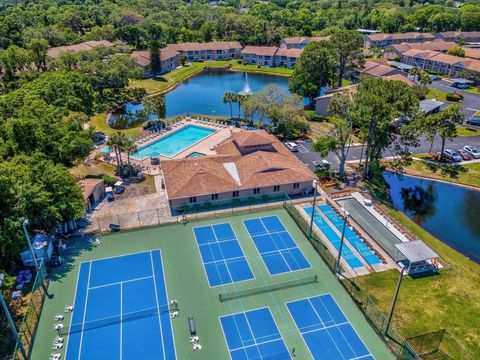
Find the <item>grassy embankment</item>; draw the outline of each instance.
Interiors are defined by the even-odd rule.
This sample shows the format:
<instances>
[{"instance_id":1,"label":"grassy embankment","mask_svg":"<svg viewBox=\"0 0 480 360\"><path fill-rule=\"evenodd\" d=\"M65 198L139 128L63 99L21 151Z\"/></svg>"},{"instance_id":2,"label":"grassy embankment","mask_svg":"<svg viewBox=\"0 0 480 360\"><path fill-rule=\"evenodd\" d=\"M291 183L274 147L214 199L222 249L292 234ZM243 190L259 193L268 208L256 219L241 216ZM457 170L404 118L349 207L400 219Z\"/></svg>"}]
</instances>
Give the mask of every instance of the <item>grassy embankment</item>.
<instances>
[{"instance_id":1,"label":"grassy embankment","mask_svg":"<svg viewBox=\"0 0 480 360\"><path fill-rule=\"evenodd\" d=\"M467 350L475 358L480 358L480 295L480 266L438 240L409 219L399 211L393 209L386 199L385 187L372 187L372 191L378 199L384 202L382 206L394 219L403 225L440 255L442 264L447 268L441 270L438 275L414 279L408 276L404 278L393 320L396 327L405 338L446 328ZM397 270L392 270L358 278L358 283L365 289L382 312L387 315L399 275ZM465 358L451 337L445 336L441 350L449 354L450 358L461 359ZM476 184L480 183L480 164L475 164L475 170L477 175Z\"/></svg>"}]
</instances>

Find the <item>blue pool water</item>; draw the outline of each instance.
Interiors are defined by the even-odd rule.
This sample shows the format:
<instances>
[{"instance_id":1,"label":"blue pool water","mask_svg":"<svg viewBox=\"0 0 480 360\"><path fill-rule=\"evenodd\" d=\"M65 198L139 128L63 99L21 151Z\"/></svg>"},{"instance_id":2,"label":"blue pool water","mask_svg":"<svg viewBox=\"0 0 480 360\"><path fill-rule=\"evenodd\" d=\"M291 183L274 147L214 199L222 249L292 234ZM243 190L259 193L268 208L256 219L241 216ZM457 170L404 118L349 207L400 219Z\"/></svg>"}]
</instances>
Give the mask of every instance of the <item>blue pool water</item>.
<instances>
[{"instance_id":1,"label":"blue pool water","mask_svg":"<svg viewBox=\"0 0 480 360\"><path fill-rule=\"evenodd\" d=\"M215 132L216 130L194 125L188 125L141 148L131 156L134 158L142 160L149 157L161 155L162 156L171 157L186 149Z\"/></svg>"},{"instance_id":2,"label":"blue pool water","mask_svg":"<svg viewBox=\"0 0 480 360\"><path fill-rule=\"evenodd\" d=\"M425 230L429 232L443 242L457 250L474 261L480 264L480 223L479 219L480 209L480 191L451 184L408 176L404 175L400 177L393 173L384 173L384 178L390 186L390 193L394 207L404 213Z\"/></svg>"}]
</instances>

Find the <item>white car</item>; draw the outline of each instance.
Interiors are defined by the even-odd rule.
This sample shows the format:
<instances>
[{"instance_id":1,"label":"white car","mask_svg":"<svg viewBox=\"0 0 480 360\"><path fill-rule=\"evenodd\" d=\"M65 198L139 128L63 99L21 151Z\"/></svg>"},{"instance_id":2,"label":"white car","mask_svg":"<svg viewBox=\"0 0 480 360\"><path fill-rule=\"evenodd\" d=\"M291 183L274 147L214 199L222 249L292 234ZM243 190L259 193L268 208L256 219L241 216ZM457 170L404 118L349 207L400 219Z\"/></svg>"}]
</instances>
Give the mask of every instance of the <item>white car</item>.
<instances>
[{"instance_id":1,"label":"white car","mask_svg":"<svg viewBox=\"0 0 480 360\"><path fill-rule=\"evenodd\" d=\"M298 145L293 142L286 142L285 145L289 150L293 152L297 152L299 151L298 146Z\"/></svg>"},{"instance_id":2,"label":"white car","mask_svg":"<svg viewBox=\"0 0 480 360\"><path fill-rule=\"evenodd\" d=\"M463 150L468 153L475 159L476 159L480 158L480 151L476 147L470 146L469 147L468 145L463 147Z\"/></svg>"}]
</instances>

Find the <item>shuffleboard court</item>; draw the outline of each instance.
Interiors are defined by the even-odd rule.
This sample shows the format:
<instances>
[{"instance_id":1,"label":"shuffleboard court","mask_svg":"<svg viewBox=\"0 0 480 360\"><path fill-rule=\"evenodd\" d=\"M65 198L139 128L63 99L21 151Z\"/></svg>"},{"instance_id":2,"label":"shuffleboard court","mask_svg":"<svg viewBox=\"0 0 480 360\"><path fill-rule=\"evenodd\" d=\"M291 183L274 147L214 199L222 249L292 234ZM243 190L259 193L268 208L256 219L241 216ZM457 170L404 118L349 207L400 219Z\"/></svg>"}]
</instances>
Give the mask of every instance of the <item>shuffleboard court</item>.
<instances>
[{"instance_id":1,"label":"shuffleboard court","mask_svg":"<svg viewBox=\"0 0 480 360\"><path fill-rule=\"evenodd\" d=\"M261 308L227 315L220 317L220 321L231 358L233 360L264 359L277 359L275 360L292 359L273 317L268 307Z\"/></svg>"},{"instance_id":2,"label":"shuffleboard court","mask_svg":"<svg viewBox=\"0 0 480 360\"><path fill-rule=\"evenodd\" d=\"M334 247L338 252L340 249L341 238L321 216L315 208L314 213L314 222L320 230ZM344 243L342 247L342 256L349 265L349 266L353 268L357 268L364 267L362 263L352 251L348 245ZM304 210L311 217L312 207L305 207Z\"/></svg>"},{"instance_id":3,"label":"shuffleboard court","mask_svg":"<svg viewBox=\"0 0 480 360\"><path fill-rule=\"evenodd\" d=\"M266 217L244 220L243 222L261 257L270 275L275 275L283 273L306 269L311 267L308 261L280 220L277 216L270 216Z\"/></svg>"},{"instance_id":4,"label":"shuffleboard court","mask_svg":"<svg viewBox=\"0 0 480 360\"><path fill-rule=\"evenodd\" d=\"M144 252L90 261L81 263L78 278L73 312L70 327L61 330L63 334L68 334L68 344L65 358L69 360L90 359L104 359L108 360L127 359L176 359L169 304L160 250L152 250Z\"/></svg>"},{"instance_id":5,"label":"shuffleboard court","mask_svg":"<svg viewBox=\"0 0 480 360\"><path fill-rule=\"evenodd\" d=\"M380 259L349 226L346 226L345 231L345 236L350 243L370 265L382 264L382 262ZM334 225L341 232L343 229L344 220L337 214L331 206L327 204L324 204L319 206L320 209Z\"/></svg>"},{"instance_id":6,"label":"shuffleboard court","mask_svg":"<svg viewBox=\"0 0 480 360\"><path fill-rule=\"evenodd\" d=\"M346 317L330 293L324 295L306 298L286 303L286 305L308 348L313 359L318 360L352 360L356 359L369 360L375 359Z\"/></svg>"},{"instance_id":7,"label":"shuffleboard court","mask_svg":"<svg viewBox=\"0 0 480 360\"><path fill-rule=\"evenodd\" d=\"M230 224L225 222L224 224L217 224L199 227L195 227L193 230L210 287L213 287L226 284L254 279L254 276L247 261L242 249Z\"/></svg>"}]
</instances>

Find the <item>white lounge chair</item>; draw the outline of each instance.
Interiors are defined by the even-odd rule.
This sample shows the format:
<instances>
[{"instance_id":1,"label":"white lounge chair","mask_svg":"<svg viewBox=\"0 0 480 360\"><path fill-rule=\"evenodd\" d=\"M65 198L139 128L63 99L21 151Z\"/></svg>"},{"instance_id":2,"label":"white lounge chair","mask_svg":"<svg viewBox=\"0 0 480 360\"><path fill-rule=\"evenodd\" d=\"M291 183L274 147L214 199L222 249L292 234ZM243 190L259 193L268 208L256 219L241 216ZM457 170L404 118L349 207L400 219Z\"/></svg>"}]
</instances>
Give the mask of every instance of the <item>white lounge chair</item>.
<instances>
[{"instance_id":1,"label":"white lounge chair","mask_svg":"<svg viewBox=\"0 0 480 360\"><path fill-rule=\"evenodd\" d=\"M61 353L54 353L50 354L49 360L59 360L61 357Z\"/></svg>"},{"instance_id":2,"label":"white lounge chair","mask_svg":"<svg viewBox=\"0 0 480 360\"><path fill-rule=\"evenodd\" d=\"M57 350L62 348L63 346L63 344L54 344L52 347L53 350Z\"/></svg>"},{"instance_id":3,"label":"white lounge chair","mask_svg":"<svg viewBox=\"0 0 480 360\"><path fill-rule=\"evenodd\" d=\"M54 323L53 325L55 330L59 330L63 328L64 326L63 324L59 323Z\"/></svg>"},{"instance_id":4,"label":"white lounge chair","mask_svg":"<svg viewBox=\"0 0 480 360\"><path fill-rule=\"evenodd\" d=\"M64 318L65 317L61 314L56 314L54 317L54 321L62 321Z\"/></svg>"},{"instance_id":5,"label":"white lounge chair","mask_svg":"<svg viewBox=\"0 0 480 360\"><path fill-rule=\"evenodd\" d=\"M178 317L179 316L179 312L178 311L174 311L170 313L170 318L173 319Z\"/></svg>"},{"instance_id":6,"label":"white lounge chair","mask_svg":"<svg viewBox=\"0 0 480 360\"><path fill-rule=\"evenodd\" d=\"M72 312L73 310L73 306L71 305L67 305L67 307L66 305L64 309L65 311L66 312Z\"/></svg>"},{"instance_id":7,"label":"white lounge chair","mask_svg":"<svg viewBox=\"0 0 480 360\"><path fill-rule=\"evenodd\" d=\"M190 336L190 342L194 343L199 342L199 336L195 335L194 336Z\"/></svg>"},{"instance_id":8,"label":"white lounge chair","mask_svg":"<svg viewBox=\"0 0 480 360\"><path fill-rule=\"evenodd\" d=\"M199 351L203 348L202 347L200 344L196 343L194 343L193 346L193 350L195 351Z\"/></svg>"}]
</instances>

